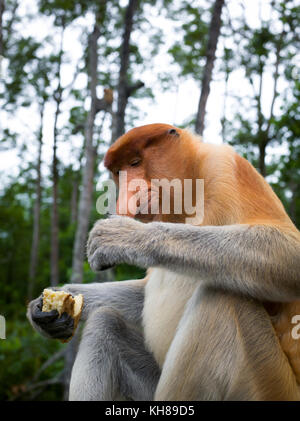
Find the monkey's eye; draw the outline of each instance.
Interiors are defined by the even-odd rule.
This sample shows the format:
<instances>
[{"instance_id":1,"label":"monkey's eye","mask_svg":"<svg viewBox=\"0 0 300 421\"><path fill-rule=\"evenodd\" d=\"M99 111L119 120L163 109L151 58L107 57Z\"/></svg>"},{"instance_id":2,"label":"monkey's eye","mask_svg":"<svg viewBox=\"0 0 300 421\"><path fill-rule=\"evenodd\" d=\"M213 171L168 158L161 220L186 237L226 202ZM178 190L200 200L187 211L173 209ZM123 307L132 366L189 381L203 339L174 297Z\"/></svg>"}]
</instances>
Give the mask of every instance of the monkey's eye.
<instances>
[{"instance_id":1,"label":"monkey's eye","mask_svg":"<svg viewBox=\"0 0 300 421\"><path fill-rule=\"evenodd\" d=\"M138 158L134 160L130 163L131 168L132 167L134 167L139 165L141 161L142 160Z\"/></svg>"},{"instance_id":2,"label":"monkey's eye","mask_svg":"<svg viewBox=\"0 0 300 421\"><path fill-rule=\"evenodd\" d=\"M179 133L175 130L177 129L169 129L168 132L168 134L172 135L179 136Z\"/></svg>"}]
</instances>

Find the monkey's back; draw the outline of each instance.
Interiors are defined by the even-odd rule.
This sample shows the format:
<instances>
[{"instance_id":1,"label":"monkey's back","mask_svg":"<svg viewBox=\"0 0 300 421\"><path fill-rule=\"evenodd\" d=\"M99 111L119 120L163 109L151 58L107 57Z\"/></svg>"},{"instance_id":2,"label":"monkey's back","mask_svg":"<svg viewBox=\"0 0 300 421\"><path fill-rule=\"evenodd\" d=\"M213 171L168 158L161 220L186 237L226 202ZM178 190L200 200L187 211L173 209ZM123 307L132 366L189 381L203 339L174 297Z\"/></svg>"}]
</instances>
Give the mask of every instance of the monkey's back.
<instances>
[{"instance_id":1,"label":"monkey's back","mask_svg":"<svg viewBox=\"0 0 300 421\"><path fill-rule=\"evenodd\" d=\"M143 321L145 340L147 347L153 354L160 367L164 365L165 359L185 310L187 303L199 286L201 281L163 269L150 269L148 279L145 289L145 298L143 314ZM221 306L220 313L226 307L231 308L229 313L234 316L236 309L236 300L250 318L249 310L253 310L251 317L263 324L265 329L272 337L267 342L271 345L268 355L279 354L273 361L280 361L279 367L274 367L269 370L267 363L262 379L268 378L267 373L273 376L274 390L265 390L263 379L261 388L254 382L256 386L252 388L253 395L251 399L258 400L272 399L273 395L275 400L299 400L300 391L295 384L289 365L296 371L291 361L287 361L282 351L288 354L277 329L278 321L272 320L275 330L270 329L271 321L261 304L254 305L254 300L249 300L248 305L246 299L235 295L231 298L227 292L222 298L225 302ZM254 376L256 372L254 357L253 365L248 366L249 355L244 356L243 351L239 357L242 367L245 362L244 372L246 368L250 372L248 379ZM206 317L213 319L217 309L215 305L211 305L208 299L204 305ZM254 340L260 330L256 322L249 325L256 326L254 332L248 331L249 341ZM290 380L280 386L276 385L276 377L280 378L281 374ZM243 399L236 394L241 391L242 387L240 386L231 391L237 399ZM199 319L199 329L205 331L208 325L203 326ZM240 376L233 382L239 384ZM276 332L279 337L281 350L276 336ZM237 348L233 345L232 354ZM244 384L245 378L242 378L242 384ZM255 349L260 349L259 344ZM264 342L263 337L259 341ZM196 362L201 365L200 361Z\"/></svg>"}]
</instances>

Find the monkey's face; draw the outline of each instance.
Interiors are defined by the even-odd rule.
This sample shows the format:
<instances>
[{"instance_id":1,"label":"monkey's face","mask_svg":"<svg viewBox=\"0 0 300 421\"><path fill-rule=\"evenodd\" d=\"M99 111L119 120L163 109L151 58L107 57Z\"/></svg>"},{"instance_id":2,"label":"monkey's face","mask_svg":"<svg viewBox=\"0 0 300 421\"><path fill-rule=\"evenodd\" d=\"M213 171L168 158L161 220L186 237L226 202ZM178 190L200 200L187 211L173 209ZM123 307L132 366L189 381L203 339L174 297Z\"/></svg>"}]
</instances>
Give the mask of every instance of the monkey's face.
<instances>
[{"instance_id":1,"label":"monkey's face","mask_svg":"<svg viewBox=\"0 0 300 421\"><path fill-rule=\"evenodd\" d=\"M118 187L119 192L116 209L118 214L136 218L144 222L149 222L155 219L156 215L151 212L151 205L157 197L154 197L151 191L151 181L146 177L145 170L143 163L143 158L140 156L134 156L128 165L123 165L113 176L115 182Z\"/></svg>"},{"instance_id":2,"label":"monkey's face","mask_svg":"<svg viewBox=\"0 0 300 421\"><path fill-rule=\"evenodd\" d=\"M117 214L136 218L144 222L158 221L181 222L184 213L174 215L174 200L175 190L171 184L174 179L180 180L184 158L180 152L180 137L179 130L169 125L149 125L134 129L119 138L106 154L104 164L112 172L114 180L119 190L117 205ZM179 199L182 200L182 190L179 190Z\"/></svg>"}]
</instances>

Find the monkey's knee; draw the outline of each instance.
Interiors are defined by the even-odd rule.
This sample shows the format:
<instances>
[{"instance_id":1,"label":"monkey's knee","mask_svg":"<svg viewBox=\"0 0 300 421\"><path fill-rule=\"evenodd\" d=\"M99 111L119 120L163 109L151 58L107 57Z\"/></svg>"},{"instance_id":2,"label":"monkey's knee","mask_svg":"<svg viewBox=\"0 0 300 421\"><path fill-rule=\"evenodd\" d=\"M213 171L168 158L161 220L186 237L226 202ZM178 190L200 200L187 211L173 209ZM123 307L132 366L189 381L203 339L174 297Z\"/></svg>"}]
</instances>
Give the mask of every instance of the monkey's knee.
<instances>
[{"instance_id":1,"label":"monkey's knee","mask_svg":"<svg viewBox=\"0 0 300 421\"><path fill-rule=\"evenodd\" d=\"M126 323L125 321L118 311L108 306L103 306L93 311L87 320L83 335L83 337L88 337L90 336L95 338L95 336L108 339L122 332L126 327Z\"/></svg>"},{"instance_id":2,"label":"monkey's knee","mask_svg":"<svg viewBox=\"0 0 300 421\"><path fill-rule=\"evenodd\" d=\"M159 370L152 355L145 348L143 335L138 329L129 323L114 309L110 307L103 307L94 311L89 317L84 330L78 353L73 369L70 388L70 400L120 400L120 396L135 400L151 400L160 374Z\"/></svg>"},{"instance_id":3,"label":"monkey's knee","mask_svg":"<svg viewBox=\"0 0 300 421\"><path fill-rule=\"evenodd\" d=\"M109 307L101 307L91 313L84 328L78 352L74 364L71 377L69 399L72 400L89 400L115 400L119 393L118 370L118 335L126 325L117 311Z\"/></svg>"},{"instance_id":4,"label":"monkey's knee","mask_svg":"<svg viewBox=\"0 0 300 421\"><path fill-rule=\"evenodd\" d=\"M107 366L109 362L118 358L118 350L120 339L126 330L127 328L126 323L118 312L110 307L104 306L92 312L88 319L84 328L78 354L81 354L83 359L92 367L97 365L104 364Z\"/></svg>"}]
</instances>

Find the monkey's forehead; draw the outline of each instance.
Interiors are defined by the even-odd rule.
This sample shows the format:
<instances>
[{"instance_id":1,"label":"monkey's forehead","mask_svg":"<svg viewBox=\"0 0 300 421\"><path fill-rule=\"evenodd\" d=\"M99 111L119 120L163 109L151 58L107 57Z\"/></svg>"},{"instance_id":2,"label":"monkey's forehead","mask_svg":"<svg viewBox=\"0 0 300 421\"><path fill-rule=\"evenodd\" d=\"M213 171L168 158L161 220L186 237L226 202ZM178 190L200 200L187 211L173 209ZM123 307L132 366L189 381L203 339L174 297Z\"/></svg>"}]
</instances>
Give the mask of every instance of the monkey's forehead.
<instances>
[{"instance_id":1,"label":"monkey's forehead","mask_svg":"<svg viewBox=\"0 0 300 421\"><path fill-rule=\"evenodd\" d=\"M179 133L181 130L171 125L167 124L156 123L133 128L116 140L112 146L108 150L104 158L104 166L112 171L116 166L121 164L140 152L153 141L158 140L165 136L167 136L170 129L174 129Z\"/></svg>"}]
</instances>

